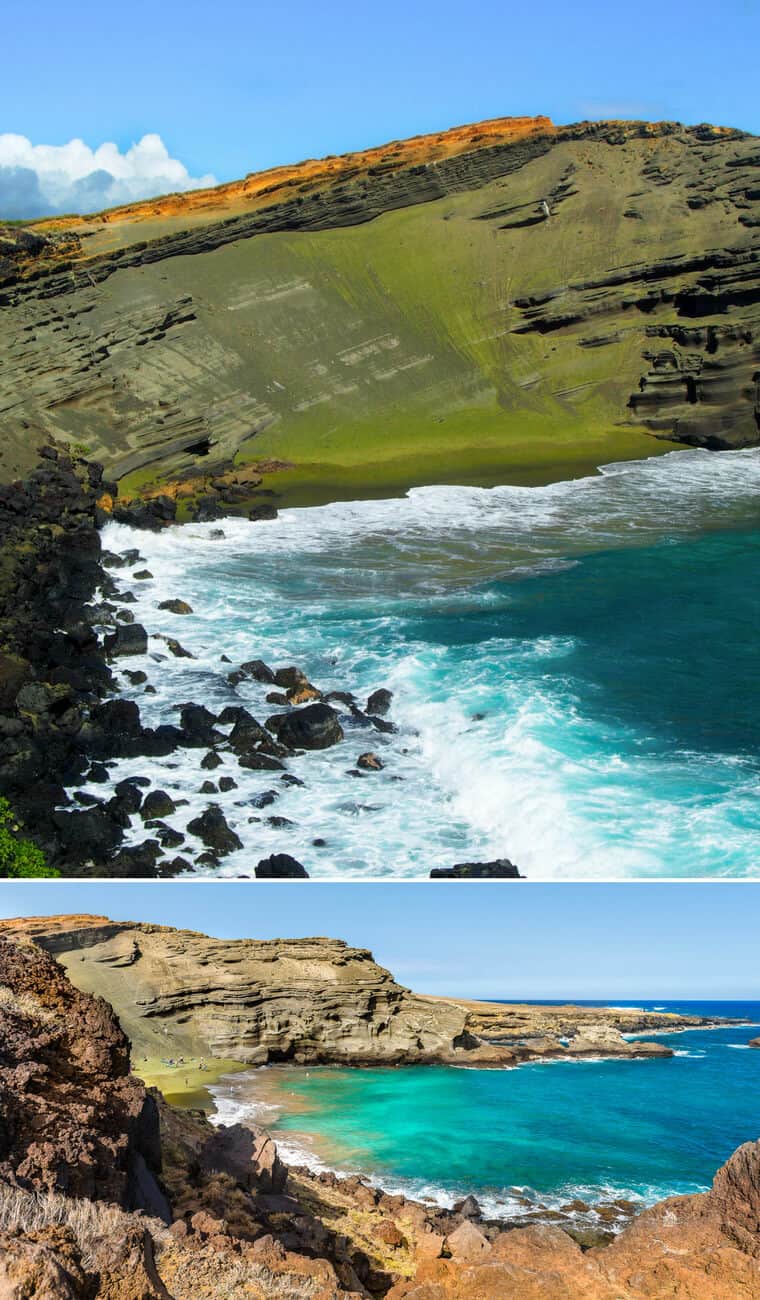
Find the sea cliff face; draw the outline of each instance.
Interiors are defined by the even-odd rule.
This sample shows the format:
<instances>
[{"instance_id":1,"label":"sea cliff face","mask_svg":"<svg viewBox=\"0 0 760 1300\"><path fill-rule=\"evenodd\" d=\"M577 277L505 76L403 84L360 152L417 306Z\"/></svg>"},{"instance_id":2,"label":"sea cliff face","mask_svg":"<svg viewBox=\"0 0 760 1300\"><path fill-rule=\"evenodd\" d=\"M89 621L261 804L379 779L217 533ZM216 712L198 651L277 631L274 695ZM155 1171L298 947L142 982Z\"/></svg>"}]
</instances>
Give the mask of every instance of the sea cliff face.
<instances>
[{"instance_id":1,"label":"sea cliff face","mask_svg":"<svg viewBox=\"0 0 760 1300\"><path fill-rule=\"evenodd\" d=\"M101 918L72 918L47 926L33 919L5 927L0 943L0 1293L11 1300L32 1296L63 1300L195 1300L200 1296L302 1297L306 1300L454 1300L484 1300L493 1296L571 1300L642 1300L667 1294L677 1300L725 1300L756 1296L760 1248L760 1143L745 1143L717 1174L710 1193L670 1199L641 1215L608 1244L596 1245L548 1222L513 1228L484 1220L473 1197L446 1211L383 1192L357 1179L286 1168L265 1131L239 1125L215 1129L199 1112L175 1110L128 1073L129 1042L107 1003L75 988L40 940L62 949L77 936L80 955L129 935L178 934L147 927L120 927ZM124 941L110 956L120 965L122 987L130 985L139 959ZM368 954L331 945L333 965L365 964ZM324 941L306 941L311 976L325 978L329 973L314 947ZM283 961L296 961L292 942L279 941ZM240 949L230 944L226 958L232 967L242 964ZM570 1017L573 1007L548 1011ZM391 979L377 968L381 984Z\"/></svg>"},{"instance_id":2,"label":"sea cliff face","mask_svg":"<svg viewBox=\"0 0 760 1300\"><path fill-rule=\"evenodd\" d=\"M550 1056L670 1056L672 1051L659 1043L627 1041L621 1034L683 1028L706 1022L697 1017L606 1008L518 1006L456 1001L415 994L401 985L365 951L328 938L288 940L219 940L189 931L111 921L96 917L62 917L0 922L0 935L27 937L57 958L80 989L103 996L116 1010L137 1055L204 1055L258 1065L275 1062L363 1065L440 1063L509 1065Z\"/></svg>"},{"instance_id":3,"label":"sea cliff face","mask_svg":"<svg viewBox=\"0 0 760 1300\"><path fill-rule=\"evenodd\" d=\"M281 169L197 195L174 196L92 217L3 231L0 249L0 425L7 473L27 470L39 439L57 435L83 442L133 492L178 481L192 506L194 479L212 480L240 460L264 465L269 485L292 496L310 486L336 493L421 482L545 476L653 451L652 437L717 448L747 446L758 442L759 156L757 140L739 131L665 123L585 123L562 128L540 119L502 119L357 155Z\"/></svg>"}]
</instances>

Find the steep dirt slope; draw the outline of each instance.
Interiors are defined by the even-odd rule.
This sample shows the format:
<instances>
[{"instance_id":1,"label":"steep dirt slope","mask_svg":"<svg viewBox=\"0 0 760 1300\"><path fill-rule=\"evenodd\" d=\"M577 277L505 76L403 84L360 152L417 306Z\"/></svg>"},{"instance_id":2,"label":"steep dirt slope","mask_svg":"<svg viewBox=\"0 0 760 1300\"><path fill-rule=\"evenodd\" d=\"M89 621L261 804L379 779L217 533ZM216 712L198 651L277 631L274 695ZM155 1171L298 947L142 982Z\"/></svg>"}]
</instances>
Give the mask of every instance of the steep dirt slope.
<instances>
[{"instance_id":1,"label":"steep dirt slope","mask_svg":"<svg viewBox=\"0 0 760 1300\"><path fill-rule=\"evenodd\" d=\"M77 223L7 232L0 249L0 473L28 467L31 445L50 432L86 443L127 489L220 469L234 461L291 463L270 481L287 499L386 491L422 481L538 481L585 471L600 462L668 449L650 436L718 447L747 445L758 440L760 151L755 137L710 127L606 123L557 128L544 119L486 124L361 155L288 169L194 196L179 196Z\"/></svg>"}]
</instances>

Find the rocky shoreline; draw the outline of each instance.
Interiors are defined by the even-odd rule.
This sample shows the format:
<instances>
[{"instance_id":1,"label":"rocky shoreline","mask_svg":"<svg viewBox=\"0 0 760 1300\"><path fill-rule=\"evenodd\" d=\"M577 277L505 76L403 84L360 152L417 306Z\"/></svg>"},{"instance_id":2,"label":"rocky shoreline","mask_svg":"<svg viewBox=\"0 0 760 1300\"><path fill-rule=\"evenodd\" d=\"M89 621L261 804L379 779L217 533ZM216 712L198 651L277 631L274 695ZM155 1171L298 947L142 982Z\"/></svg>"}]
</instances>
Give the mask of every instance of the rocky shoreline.
<instances>
[{"instance_id":1,"label":"rocky shoreline","mask_svg":"<svg viewBox=\"0 0 760 1300\"><path fill-rule=\"evenodd\" d=\"M150 650L152 660L193 657L178 639L135 622L132 585L152 577L137 547L117 553L102 548L100 529L108 520L156 530L174 522L177 502L161 496L119 506L116 485L104 481L102 468L52 445L42 449L40 465L26 481L0 489L0 795L8 799L18 831L42 849L52 874L117 878L169 877L197 870L212 871L243 843L214 796L236 789L239 770L265 773L273 788L234 803L237 817L285 829L291 824L272 810L281 787L303 782L286 768L289 757L338 745L349 737L360 752L345 774L355 781L382 770L385 764L371 744L394 730L391 691L379 686L364 702L345 689L324 693L295 665L272 667L256 658L228 669L230 704L216 714L198 703L176 702L177 722L145 727L136 699L120 697L122 685L154 692L144 669L129 666L149 651L149 637L163 644ZM200 792L209 800L196 817L175 818L183 802L140 773L112 783L108 768L121 759L158 758L203 750ZM239 872L242 878L306 878L309 869L285 851L269 853ZM430 871L432 878L520 878L518 868L505 858L486 863L464 863ZM265 687L262 721L252 715L235 692L240 683ZM178 596L157 606L171 614L192 615L192 608ZM224 492L214 491L210 517L223 513ZM230 770L214 775L225 759Z\"/></svg>"},{"instance_id":2,"label":"rocky shoreline","mask_svg":"<svg viewBox=\"0 0 760 1300\"><path fill-rule=\"evenodd\" d=\"M719 1300L755 1294L760 1236L760 1143L746 1143L719 1172L709 1193L671 1198L632 1218L634 1207L621 1203L565 1206L559 1219L535 1206L512 1224L487 1219L470 1196L448 1211L382 1191L359 1178L286 1167L267 1132L241 1124L214 1128L202 1113L172 1107L130 1073L130 1042L107 1002L75 988L61 967L21 923L17 933L0 935L0 1105L6 1120L0 1132L0 1290L14 1300L32 1294L70 1300L194 1300L203 1295L302 1296L315 1300L449 1300L469 1300L495 1294L550 1300L625 1300L661 1294Z\"/></svg>"}]
</instances>

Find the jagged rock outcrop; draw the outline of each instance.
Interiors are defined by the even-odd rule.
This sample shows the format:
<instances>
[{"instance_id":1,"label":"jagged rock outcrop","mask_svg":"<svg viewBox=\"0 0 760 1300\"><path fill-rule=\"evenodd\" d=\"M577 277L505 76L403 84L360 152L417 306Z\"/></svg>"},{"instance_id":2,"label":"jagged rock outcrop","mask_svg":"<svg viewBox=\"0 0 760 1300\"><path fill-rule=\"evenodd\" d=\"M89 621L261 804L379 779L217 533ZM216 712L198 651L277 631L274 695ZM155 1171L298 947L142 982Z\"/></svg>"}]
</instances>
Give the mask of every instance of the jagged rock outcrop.
<instances>
[{"instance_id":1,"label":"jagged rock outcrop","mask_svg":"<svg viewBox=\"0 0 760 1300\"><path fill-rule=\"evenodd\" d=\"M546 1056L670 1056L672 1050L661 1044L626 1040L622 1035L708 1023L702 1018L606 1008L503 1005L451 1000L415 994L402 986L364 950L327 938L288 940L219 940L193 932L86 916L0 921L0 934L27 936L56 957L81 989L102 995L114 1006L138 1054L208 1056L254 1064L290 1061L298 1063L387 1064L438 1062L505 1065Z\"/></svg>"},{"instance_id":2,"label":"jagged rock outcrop","mask_svg":"<svg viewBox=\"0 0 760 1300\"><path fill-rule=\"evenodd\" d=\"M51 447L44 449L37 467L24 482L0 485L0 791L53 859L59 855L61 843L54 810L68 801L63 786L77 779L88 765L79 739L88 706L109 690L112 679L85 611L102 577L96 503L104 488L101 468Z\"/></svg>"},{"instance_id":3,"label":"jagged rock outcrop","mask_svg":"<svg viewBox=\"0 0 760 1300\"><path fill-rule=\"evenodd\" d=\"M161 1165L158 1116L154 1100L130 1073L128 1041L107 1004L74 988L60 966L39 947L30 943L20 946L0 937L0 1180L20 1188L114 1202L126 1209L138 1208L168 1218L168 1206L157 1181Z\"/></svg>"},{"instance_id":4,"label":"jagged rock outcrop","mask_svg":"<svg viewBox=\"0 0 760 1300\"><path fill-rule=\"evenodd\" d=\"M413 1279L396 1284L388 1293L388 1300L484 1300L497 1296L506 1300L650 1300L667 1296L679 1300L733 1300L760 1296L759 1240L757 1214L747 1215L747 1205L757 1208L760 1191L760 1141L742 1146L717 1173L710 1193L670 1198L639 1215L611 1244L584 1251L565 1231L547 1224L504 1232L465 1251L450 1250L451 1258L422 1259Z\"/></svg>"},{"instance_id":5,"label":"jagged rock outcrop","mask_svg":"<svg viewBox=\"0 0 760 1300\"><path fill-rule=\"evenodd\" d=\"M0 232L0 427L7 474L29 469L38 441L53 434L88 442L111 476L159 494L169 482L219 484L221 504L206 509L247 511L262 474L276 491L291 490L285 465L339 492L346 465L371 464L374 483L467 479L475 453L488 445L496 478L524 465L524 436L536 436L536 465L558 460L583 466L645 454L654 437L715 448L746 446L759 441L758 340L760 297L760 153L756 138L740 131L672 123L583 123L562 127L539 118L502 120L257 176L195 196L171 196L102 216ZM234 461L251 465L252 482L220 484ZM441 430L456 410L459 433ZM418 469L398 465L402 458L418 458ZM259 516L277 505L260 499ZM326 453L322 431L333 430ZM512 441L520 429L520 458Z\"/></svg>"}]
</instances>

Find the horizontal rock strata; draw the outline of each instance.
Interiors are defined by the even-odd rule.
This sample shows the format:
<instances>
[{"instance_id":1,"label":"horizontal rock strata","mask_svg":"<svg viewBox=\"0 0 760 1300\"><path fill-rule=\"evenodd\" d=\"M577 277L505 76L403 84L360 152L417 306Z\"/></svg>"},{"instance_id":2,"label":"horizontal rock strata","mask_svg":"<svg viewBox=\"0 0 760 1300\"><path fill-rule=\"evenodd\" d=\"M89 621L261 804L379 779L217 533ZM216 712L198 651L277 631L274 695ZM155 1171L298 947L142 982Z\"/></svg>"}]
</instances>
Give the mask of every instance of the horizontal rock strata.
<instances>
[{"instance_id":1,"label":"horizontal rock strata","mask_svg":"<svg viewBox=\"0 0 760 1300\"><path fill-rule=\"evenodd\" d=\"M322 419L341 433L393 421L397 407L422 415L432 430L454 410L488 411L508 434L513 421L545 417L549 427L643 430L668 440L714 448L750 446L760 439L757 377L760 292L760 150L755 138L739 131L671 123L584 123L559 128L539 118L461 128L449 147L438 137L390 145L376 157L337 159L254 178L199 196L161 200L95 218L0 231L0 424L8 473L30 469L39 439L56 435L86 441L114 479L139 473L142 482L214 482L238 457L274 466L319 461ZM404 282L381 284L384 244L367 279L314 244L315 260L303 260L292 240L400 219L408 211L426 211L445 263L432 260L427 228L400 230L406 257L424 283L443 276L448 293L467 309L427 329L417 316L430 305ZM249 512L252 484L230 481L221 508ZM487 236L473 265L463 250ZM262 264L255 249L263 240L272 255ZM259 497L257 518L274 508Z\"/></svg>"},{"instance_id":2,"label":"horizontal rock strata","mask_svg":"<svg viewBox=\"0 0 760 1300\"><path fill-rule=\"evenodd\" d=\"M28 936L62 962L79 988L101 994L114 1006L137 1051L149 1055L208 1055L254 1064L282 1062L358 1065L440 1062L462 1064L510 1064L543 1057L622 1056L670 1056L670 1049L655 1042L628 1041L621 1036L707 1024L703 1018L603 1008L520 1006L458 1001L418 995L403 987L365 951L333 939L270 940L216 940L197 933L147 925L131 925L88 916L0 922L0 934Z\"/></svg>"}]
</instances>

